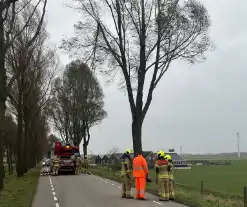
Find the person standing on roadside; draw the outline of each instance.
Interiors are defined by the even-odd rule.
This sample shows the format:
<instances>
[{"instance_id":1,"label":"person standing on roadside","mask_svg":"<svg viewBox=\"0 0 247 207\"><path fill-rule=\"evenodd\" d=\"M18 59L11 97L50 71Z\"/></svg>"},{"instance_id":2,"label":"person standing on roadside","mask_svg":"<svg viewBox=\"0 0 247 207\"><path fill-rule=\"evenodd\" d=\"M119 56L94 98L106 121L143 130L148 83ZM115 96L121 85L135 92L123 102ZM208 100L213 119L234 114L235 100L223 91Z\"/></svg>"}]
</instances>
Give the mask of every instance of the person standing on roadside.
<instances>
[{"instance_id":1,"label":"person standing on roadside","mask_svg":"<svg viewBox=\"0 0 247 207\"><path fill-rule=\"evenodd\" d=\"M165 154L163 153L161 153L159 161L158 159L155 166L156 176L156 184L158 179L159 189L159 200L162 201L169 201L169 183L168 166L168 161L169 160L165 159Z\"/></svg>"},{"instance_id":2,"label":"person standing on roadside","mask_svg":"<svg viewBox=\"0 0 247 207\"><path fill-rule=\"evenodd\" d=\"M175 195L174 188L174 178L173 171L174 167L172 161L172 157L170 155L166 155L165 158L167 161L168 159L168 167L169 183L169 200L174 200Z\"/></svg>"},{"instance_id":3,"label":"person standing on roadside","mask_svg":"<svg viewBox=\"0 0 247 207\"><path fill-rule=\"evenodd\" d=\"M145 193L146 183L148 176L148 168L146 160L142 155L141 151L133 160L133 176L135 179L136 197L136 199L141 200L147 200L145 197Z\"/></svg>"},{"instance_id":4,"label":"person standing on roadside","mask_svg":"<svg viewBox=\"0 0 247 207\"><path fill-rule=\"evenodd\" d=\"M135 197L131 196L131 174L130 159L130 155L132 152L129 148L124 154L122 158L121 165L121 169L122 187L122 198L132 199Z\"/></svg>"}]
</instances>

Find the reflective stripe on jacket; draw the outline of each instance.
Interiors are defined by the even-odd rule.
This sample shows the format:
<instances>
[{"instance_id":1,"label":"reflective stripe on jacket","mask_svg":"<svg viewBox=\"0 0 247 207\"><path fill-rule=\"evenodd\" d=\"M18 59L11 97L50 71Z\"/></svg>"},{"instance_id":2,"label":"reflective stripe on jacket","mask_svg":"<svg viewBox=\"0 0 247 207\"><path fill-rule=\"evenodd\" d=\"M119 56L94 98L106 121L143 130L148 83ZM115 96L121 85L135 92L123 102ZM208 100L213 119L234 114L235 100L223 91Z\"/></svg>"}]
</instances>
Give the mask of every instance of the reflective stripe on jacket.
<instances>
[{"instance_id":1,"label":"reflective stripe on jacket","mask_svg":"<svg viewBox=\"0 0 247 207\"><path fill-rule=\"evenodd\" d=\"M139 155L133 159L133 176L136 177L146 177L146 176L148 173L148 168L146 160L142 155Z\"/></svg>"},{"instance_id":2,"label":"reflective stripe on jacket","mask_svg":"<svg viewBox=\"0 0 247 207\"><path fill-rule=\"evenodd\" d=\"M173 171L174 167L172 163L169 163L170 169L168 173L169 177L170 180L174 180L174 178Z\"/></svg>"},{"instance_id":3,"label":"reflective stripe on jacket","mask_svg":"<svg viewBox=\"0 0 247 207\"><path fill-rule=\"evenodd\" d=\"M128 158L124 158L121 163L121 175L123 176L131 173L130 164L130 162ZM127 165L127 170L126 168Z\"/></svg>"}]
</instances>

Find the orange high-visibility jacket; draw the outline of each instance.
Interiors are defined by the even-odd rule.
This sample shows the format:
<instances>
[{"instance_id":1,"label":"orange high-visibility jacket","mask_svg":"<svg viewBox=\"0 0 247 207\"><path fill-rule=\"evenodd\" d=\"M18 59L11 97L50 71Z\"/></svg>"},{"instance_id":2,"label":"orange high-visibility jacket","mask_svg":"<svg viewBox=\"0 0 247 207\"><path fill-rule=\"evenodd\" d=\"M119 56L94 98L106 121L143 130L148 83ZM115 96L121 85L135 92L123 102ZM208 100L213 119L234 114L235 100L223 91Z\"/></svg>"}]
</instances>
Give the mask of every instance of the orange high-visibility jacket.
<instances>
[{"instance_id":1,"label":"orange high-visibility jacket","mask_svg":"<svg viewBox=\"0 0 247 207\"><path fill-rule=\"evenodd\" d=\"M133 159L133 177L146 177L148 173L148 168L146 160L142 155L139 155Z\"/></svg>"}]
</instances>

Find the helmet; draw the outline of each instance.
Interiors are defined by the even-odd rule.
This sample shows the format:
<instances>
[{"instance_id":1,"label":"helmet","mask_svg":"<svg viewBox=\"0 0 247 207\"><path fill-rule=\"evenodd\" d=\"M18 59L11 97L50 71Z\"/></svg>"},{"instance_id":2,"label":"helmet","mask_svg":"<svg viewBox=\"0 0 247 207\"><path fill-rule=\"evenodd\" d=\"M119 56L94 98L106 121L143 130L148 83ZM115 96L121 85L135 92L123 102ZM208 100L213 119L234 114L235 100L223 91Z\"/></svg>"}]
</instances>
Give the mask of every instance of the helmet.
<instances>
[{"instance_id":1,"label":"helmet","mask_svg":"<svg viewBox=\"0 0 247 207\"><path fill-rule=\"evenodd\" d=\"M158 157L164 157L165 156L165 152L161 150L160 149L157 153Z\"/></svg>"},{"instance_id":2,"label":"helmet","mask_svg":"<svg viewBox=\"0 0 247 207\"><path fill-rule=\"evenodd\" d=\"M165 157L166 158L164 159L171 160L171 156L170 155L166 155Z\"/></svg>"},{"instance_id":3,"label":"helmet","mask_svg":"<svg viewBox=\"0 0 247 207\"><path fill-rule=\"evenodd\" d=\"M130 153L131 155L132 151L131 149L127 149L125 152L125 154L129 155Z\"/></svg>"}]
</instances>

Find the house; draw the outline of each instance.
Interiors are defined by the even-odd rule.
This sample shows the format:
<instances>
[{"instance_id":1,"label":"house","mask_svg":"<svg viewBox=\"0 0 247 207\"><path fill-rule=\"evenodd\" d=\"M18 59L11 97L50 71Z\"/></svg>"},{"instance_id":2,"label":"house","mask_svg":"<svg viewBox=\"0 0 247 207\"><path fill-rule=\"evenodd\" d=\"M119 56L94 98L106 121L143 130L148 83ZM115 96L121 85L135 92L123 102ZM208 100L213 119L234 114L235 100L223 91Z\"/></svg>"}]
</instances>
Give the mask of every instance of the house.
<instances>
[{"instance_id":1,"label":"house","mask_svg":"<svg viewBox=\"0 0 247 207\"><path fill-rule=\"evenodd\" d=\"M119 164L123 155L123 153L114 153L110 156L109 160L109 164L114 164L112 165Z\"/></svg>"},{"instance_id":2,"label":"house","mask_svg":"<svg viewBox=\"0 0 247 207\"><path fill-rule=\"evenodd\" d=\"M184 167L188 167L188 164L186 160L175 152L176 151L169 152L172 150L168 150L170 151L166 154L169 154L172 158L173 163L174 167L179 167L183 168ZM158 155L157 157L157 153L154 153L157 160Z\"/></svg>"},{"instance_id":3,"label":"house","mask_svg":"<svg viewBox=\"0 0 247 207\"><path fill-rule=\"evenodd\" d=\"M97 155L95 159L95 164L102 164L102 157L104 156Z\"/></svg>"},{"instance_id":4,"label":"house","mask_svg":"<svg viewBox=\"0 0 247 207\"><path fill-rule=\"evenodd\" d=\"M181 156L174 152L170 152L169 154L172 158L174 167L187 167L188 165L187 161Z\"/></svg>"},{"instance_id":5,"label":"house","mask_svg":"<svg viewBox=\"0 0 247 207\"><path fill-rule=\"evenodd\" d=\"M109 164L109 159L111 156L111 154L105 154L101 159L101 164Z\"/></svg>"},{"instance_id":6,"label":"house","mask_svg":"<svg viewBox=\"0 0 247 207\"><path fill-rule=\"evenodd\" d=\"M93 155L90 160L90 163L93 164L101 164L102 160L101 156L99 155Z\"/></svg>"}]
</instances>

